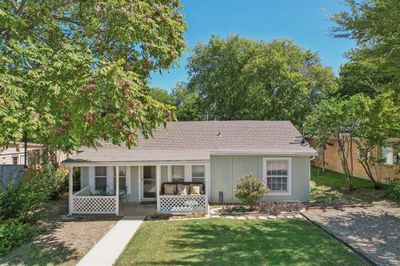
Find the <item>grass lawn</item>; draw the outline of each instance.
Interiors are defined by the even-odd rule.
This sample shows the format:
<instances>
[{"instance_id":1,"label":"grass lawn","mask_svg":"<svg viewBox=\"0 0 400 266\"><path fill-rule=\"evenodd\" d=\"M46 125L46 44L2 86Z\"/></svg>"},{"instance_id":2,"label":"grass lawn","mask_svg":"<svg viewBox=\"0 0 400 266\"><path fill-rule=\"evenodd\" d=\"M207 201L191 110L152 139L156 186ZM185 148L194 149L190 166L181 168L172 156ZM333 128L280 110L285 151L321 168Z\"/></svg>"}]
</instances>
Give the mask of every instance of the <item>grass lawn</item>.
<instances>
[{"instance_id":1,"label":"grass lawn","mask_svg":"<svg viewBox=\"0 0 400 266\"><path fill-rule=\"evenodd\" d=\"M334 172L327 170L324 172L319 168L312 168L311 177L311 202L318 203L361 203L365 202L369 203L376 201L383 200L387 185L382 184L382 189L375 190L371 181L356 177L353 178L353 183L354 191L350 193L346 191L346 179L343 174Z\"/></svg>"},{"instance_id":2,"label":"grass lawn","mask_svg":"<svg viewBox=\"0 0 400 266\"><path fill-rule=\"evenodd\" d=\"M132 239L116 263L118 265L261 265L367 265L365 261L342 244L306 220L276 220L272 221L252 220L233 220L216 218L212 219L179 221L146 221Z\"/></svg>"}]
</instances>

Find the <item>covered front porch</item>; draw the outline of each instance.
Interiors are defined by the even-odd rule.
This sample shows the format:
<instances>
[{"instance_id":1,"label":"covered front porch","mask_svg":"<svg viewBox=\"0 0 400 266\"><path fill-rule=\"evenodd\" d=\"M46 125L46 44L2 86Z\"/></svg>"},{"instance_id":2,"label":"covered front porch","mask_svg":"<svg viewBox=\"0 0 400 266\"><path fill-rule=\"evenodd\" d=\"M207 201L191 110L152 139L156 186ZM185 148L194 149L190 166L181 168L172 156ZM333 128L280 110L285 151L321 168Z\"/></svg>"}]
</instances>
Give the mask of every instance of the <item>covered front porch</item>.
<instances>
[{"instance_id":1,"label":"covered front porch","mask_svg":"<svg viewBox=\"0 0 400 266\"><path fill-rule=\"evenodd\" d=\"M69 214L104 214L127 215L150 215L155 213L166 214L177 213L208 212L210 176L210 168L209 159L200 161L163 161L140 163L135 162L93 163L88 164L78 163L65 163L69 169Z\"/></svg>"}]
</instances>

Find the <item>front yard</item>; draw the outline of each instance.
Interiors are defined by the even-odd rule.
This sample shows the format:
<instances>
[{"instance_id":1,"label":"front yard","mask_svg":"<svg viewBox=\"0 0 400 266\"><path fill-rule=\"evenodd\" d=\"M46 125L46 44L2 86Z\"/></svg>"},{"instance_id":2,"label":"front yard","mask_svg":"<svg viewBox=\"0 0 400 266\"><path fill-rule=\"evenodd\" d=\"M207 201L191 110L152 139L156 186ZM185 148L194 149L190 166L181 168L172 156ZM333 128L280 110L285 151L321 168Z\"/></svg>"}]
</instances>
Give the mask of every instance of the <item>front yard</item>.
<instances>
[{"instance_id":1,"label":"front yard","mask_svg":"<svg viewBox=\"0 0 400 266\"><path fill-rule=\"evenodd\" d=\"M38 227L40 234L30 241L15 248L8 254L4 256L0 256L0 265L75 265L114 225L119 219L119 217L111 216L96 216L74 217L74 219L63 219L64 215L68 212L67 197L57 201L52 201L47 204L45 216L40 220Z\"/></svg>"},{"instance_id":2,"label":"front yard","mask_svg":"<svg viewBox=\"0 0 400 266\"><path fill-rule=\"evenodd\" d=\"M244 265L319 265L323 264L336 265L366 265L365 261L345 246L306 220L293 219L289 220L234 220L219 218L215 219L190 220L182 221L146 221L130 242L116 263L116 265Z\"/></svg>"}]
</instances>

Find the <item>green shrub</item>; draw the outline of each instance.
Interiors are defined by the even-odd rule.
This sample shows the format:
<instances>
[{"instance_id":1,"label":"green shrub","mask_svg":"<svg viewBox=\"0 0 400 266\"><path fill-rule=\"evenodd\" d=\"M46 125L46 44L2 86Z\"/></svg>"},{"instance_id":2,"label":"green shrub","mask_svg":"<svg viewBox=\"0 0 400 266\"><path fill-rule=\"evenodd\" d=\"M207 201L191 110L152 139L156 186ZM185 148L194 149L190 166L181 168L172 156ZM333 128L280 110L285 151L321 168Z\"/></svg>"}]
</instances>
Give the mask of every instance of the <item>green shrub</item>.
<instances>
[{"instance_id":1,"label":"green shrub","mask_svg":"<svg viewBox=\"0 0 400 266\"><path fill-rule=\"evenodd\" d=\"M18 246L24 242L32 238L34 231L30 225L21 223L19 222L14 221L10 222L4 222L0 223L0 255L4 255L8 253L12 248Z\"/></svg>"},{"instance_id":2,"label":"green shrub","mask_svg":"<svg viewBox=\"0 0 400 266\"><path fill-rule=\"evenodd\" d=\"M9 184L0 194L0 220L10 220L8 219L17 220L23 223L30 223L36 221L43 208L44 204L49 200L53 192L55 176L53 171L50 166L40 170L32 169L27 169L21 182L14 184Z\"/></svg>"},{"instance_id":3,"label":"green shrub","mask_svg":"<svg viewBox=\"0 0 400 266\"><path fill-rule=\"evenodd\" d=\"M47 180L47 189L49 190L51 199L58 199L66 192L68 185L68 173L66 168L62 166L59 166L56 170L53 165L49 163L44 166L40 171L40 175L41 175L43 179Z\"/></svg>"},{"instance_id":4,"label":"green shrub","mask_svg":"<svg viewBox=\"0 0 400 266\"><path fill-rule=\"evenodd\" d=\"M237 186L235 196L240 200L242 204L246 205L252 210L255 208L268 191L267 186L257 178L253 176L254 175L250 173L241 178Z\"/></svg>"},{"instance_id":5,"label":"green shrub","mask_svg":"<svg viewBox=\"0 0 400 266\"><path fill-rule=\"evenodd\" d=\"M400 179L395 179L397 180L391 180L389 184L389 187L386 193L386 196L391 199L396 201L400 201Z\"/></svg>"}]
</instances>

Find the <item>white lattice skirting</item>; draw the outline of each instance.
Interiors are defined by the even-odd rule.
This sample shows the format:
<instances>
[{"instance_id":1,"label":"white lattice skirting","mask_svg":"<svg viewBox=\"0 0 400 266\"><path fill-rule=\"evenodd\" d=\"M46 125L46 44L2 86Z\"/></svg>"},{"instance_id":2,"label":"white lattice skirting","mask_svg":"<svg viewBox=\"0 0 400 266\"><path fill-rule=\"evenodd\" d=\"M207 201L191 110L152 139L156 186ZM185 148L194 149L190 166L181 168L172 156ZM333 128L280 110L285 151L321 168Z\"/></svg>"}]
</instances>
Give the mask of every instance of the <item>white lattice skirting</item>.
<instances>
[{"instance_id":1,"label":"white lattice skirting","mask_svg":"<svg viewBox=\"0 0 400 266\"><path fill-rule=\"evenodd\" d=\"M207 211L208 207L207 195L164 195L159 197L160 203L160 213L183 213L188 212Z\"/></svg>"},{"instance_id":2,"label":"white lattice skirting","mask_svg":"<svg viewBox=\"0 0 400 266\"><path fill-rule=\"evenodd\" d=\"M72 195L72 213L75 214L116 214L116 196L90 196L90 191L88 187L87 187Z\"/></svg>"}]
</instances>

